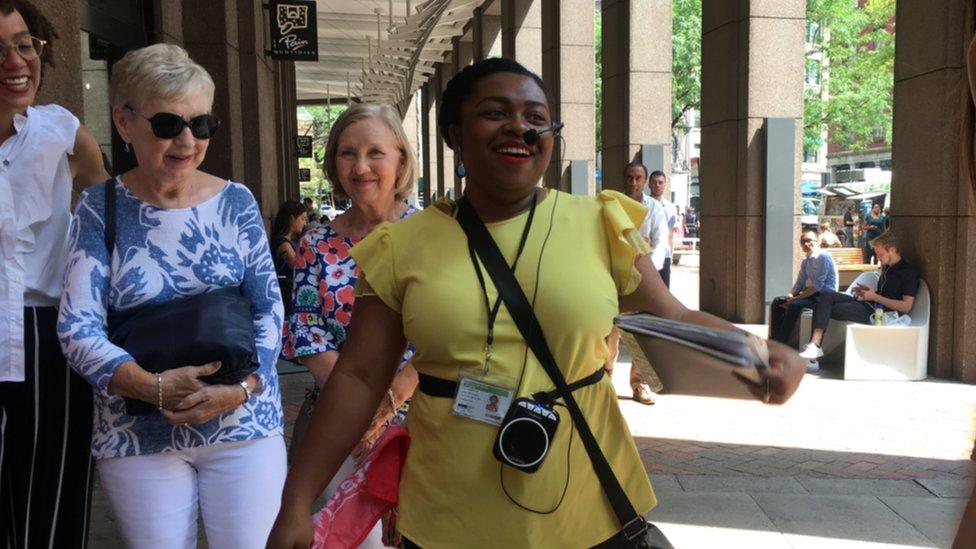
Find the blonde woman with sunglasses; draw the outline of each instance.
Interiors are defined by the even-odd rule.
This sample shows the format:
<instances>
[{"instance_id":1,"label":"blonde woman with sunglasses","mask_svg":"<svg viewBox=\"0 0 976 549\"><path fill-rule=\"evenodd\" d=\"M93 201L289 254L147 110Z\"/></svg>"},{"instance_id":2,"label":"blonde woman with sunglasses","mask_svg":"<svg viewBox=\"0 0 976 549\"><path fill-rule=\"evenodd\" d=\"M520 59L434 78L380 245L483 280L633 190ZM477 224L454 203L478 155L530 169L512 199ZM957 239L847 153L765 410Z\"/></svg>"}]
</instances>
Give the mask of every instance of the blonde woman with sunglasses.
<instances>
[{"instance_id":1,"label":"blonde woman with sunglasses","mask_svg":"<svg viewBox=\"0 0 976 549\"><path fill-rule=\"evenodd\" d=\"M106 178L97 142L73 114L58 105L34 106L44 65L51 65L57 32L43 14L29 2L21 0L0 0L0 546L81 548L85 544L91 464L85 451L91 436L92 396L90 387L69 370L57 342L56 321L66 255L72 193Z\"/></svg>"},{"instance_id":2,"label":"blonde woman with sunglasses","mask_svg":"<svg viewBox=\"0 0 976 549\"><path fill-rule=\"evenodd\" d=\"M179 548L196 546L198 508L210 548L261 548L275 516L286 471L283 420L276 369L284 310L259 206L246 186L199 171L219 122L213 113L214 83L208 73L177 46L158 44L130 52L113 67L110 91L113 119L120 136L137 159L137 167L83 193L75 213L64 297L61 304L59 333L68 363L94 387L96 424L91 445L103 486L127 546L143 548ZM221 363L191 364L157 373L147 371L126 351L110 342L106 332L107 314L236 287L248 299L259 368L238 384L209 384L200 379L219 370ZM115 242L106 241L105 197L114 196ZM152 404L150 415L131 415L124 398Z\"/></svg>"}]
</instances>

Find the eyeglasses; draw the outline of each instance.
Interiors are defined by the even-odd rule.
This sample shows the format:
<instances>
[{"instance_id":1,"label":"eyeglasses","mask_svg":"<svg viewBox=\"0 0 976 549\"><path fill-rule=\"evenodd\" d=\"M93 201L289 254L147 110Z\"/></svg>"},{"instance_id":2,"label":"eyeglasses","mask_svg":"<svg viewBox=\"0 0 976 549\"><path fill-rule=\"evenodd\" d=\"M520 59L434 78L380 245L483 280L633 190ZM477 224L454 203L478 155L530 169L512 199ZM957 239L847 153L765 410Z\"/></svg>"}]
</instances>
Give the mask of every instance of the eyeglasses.
<instances>
[{"instance_id":1,"label":"eyeglasses","mask_svg":"<svg viewBox=\"0 0 976 549\"><path fill-rule=\"evenodd\" d=\"M129 105L123 105L129 110L150 122L153 134L159 139L174 139L182 132L184 128L189 127L192 135L198 139L209 139L213 136L220 124L219 118L214 114L210 113L197 116L188 121L176 114L163 112L157 113L151 117L145 117Z\"/></svg>"},{"instance_id":2,"label":"eyeglasses","mask_svg":"<svg viewBox=\"0 0 976 549\"><path fill-rule=\"evenodd\" d=\"M800 240L801 244L813 243L815 241L812 239L808 238L804 238Z\"/></svg>"},{"instance_id":3,"label":"eyeglasses","mask_svg":"<svg viewBox=\"0 0 976 549\"><path fill-rule=\"evenodd\" d=\"M44 47L48 42L32 36L24 36L13 45L0 44L0 64L6 61L10 49L15 50L20 57L25 61L32 61L38 59L43 53Z\"/></svg>"}]
</instances>

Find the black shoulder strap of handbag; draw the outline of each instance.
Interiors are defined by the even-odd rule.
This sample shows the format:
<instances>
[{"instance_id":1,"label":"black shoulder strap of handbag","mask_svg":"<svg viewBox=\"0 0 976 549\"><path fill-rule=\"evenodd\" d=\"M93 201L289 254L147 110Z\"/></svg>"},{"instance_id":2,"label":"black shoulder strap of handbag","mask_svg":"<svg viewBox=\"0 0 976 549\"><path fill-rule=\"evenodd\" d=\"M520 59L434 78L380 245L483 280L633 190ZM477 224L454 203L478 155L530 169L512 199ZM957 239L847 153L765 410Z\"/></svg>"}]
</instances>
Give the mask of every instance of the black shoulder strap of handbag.
<instances>
[{"instance_id":1,"label":"black shoulder strap of handbag","mask_svg":"<svg viewBox=\"0 0 976 549\"><path fill-rule=\"evenodd\" d=\"M466 199L459 200L458 220L474 249L478 255L521 334L553 382L564 401L611 506L620 524L624 537L638 544L648 525L634 508L620 484L592 432L551 352L534 311L517 280L487 229Z\"/></svg>"},{"instance_id":2,"label":"black shoulder strap of handbag","mask_svg":"<svg viewBox=\"0 0 976 549\"><path fill-rule=\"evenodd\" d=\"M104 216L104 241L109 260L109 266L111 266L111 257L114 250L116 231L116 223L115 204L116 200L115 185L115 178L110 178L105 183Z\"/></svg>"}]
</instances>

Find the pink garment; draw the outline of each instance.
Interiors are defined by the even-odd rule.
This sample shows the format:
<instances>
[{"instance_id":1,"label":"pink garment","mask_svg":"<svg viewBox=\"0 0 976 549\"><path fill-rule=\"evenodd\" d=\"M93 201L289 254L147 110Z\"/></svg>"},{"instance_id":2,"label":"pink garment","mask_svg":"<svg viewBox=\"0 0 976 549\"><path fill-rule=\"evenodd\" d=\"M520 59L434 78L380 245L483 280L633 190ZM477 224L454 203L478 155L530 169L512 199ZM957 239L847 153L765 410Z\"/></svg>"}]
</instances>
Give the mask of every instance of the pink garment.
<instances>
[{"instance_id":1,"label":"pink garment","mask_svg":"<svg viewBox=\"0 0 976 549\"><path fill-rule=\"evenodd\" d=\"M311 548L316 549L345 549L359 546L382 515L396 506L400 476L410 442L406 429L403 425L394 424L387 428L381 438L374 444L359 467L343 481L339 489L327 503L324 508L313 517L314 534Z\"/></svg>"}]
</instances>

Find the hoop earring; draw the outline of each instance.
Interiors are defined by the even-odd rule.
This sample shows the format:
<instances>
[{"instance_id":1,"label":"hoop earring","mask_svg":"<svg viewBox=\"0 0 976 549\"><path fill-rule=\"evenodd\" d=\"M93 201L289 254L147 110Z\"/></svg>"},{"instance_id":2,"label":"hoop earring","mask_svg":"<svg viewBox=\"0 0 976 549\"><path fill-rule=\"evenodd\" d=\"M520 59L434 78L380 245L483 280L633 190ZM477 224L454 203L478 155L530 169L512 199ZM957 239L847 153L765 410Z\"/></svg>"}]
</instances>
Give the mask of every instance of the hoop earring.
<instances>
[{"instance_id":1,"label":"hoop earring","mask_svg":"<svg viewBox=\"0 0 976 549\"><path fill-rule=\"evenodd\" d=\"M131 148L130 143L126 142L125 142L123 147L124 151L128 153L131 152Z\"/></svg>"}]
</instances>

